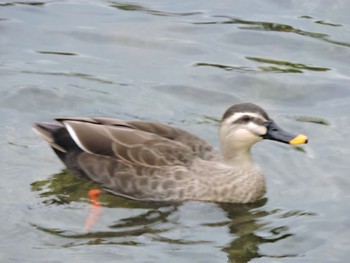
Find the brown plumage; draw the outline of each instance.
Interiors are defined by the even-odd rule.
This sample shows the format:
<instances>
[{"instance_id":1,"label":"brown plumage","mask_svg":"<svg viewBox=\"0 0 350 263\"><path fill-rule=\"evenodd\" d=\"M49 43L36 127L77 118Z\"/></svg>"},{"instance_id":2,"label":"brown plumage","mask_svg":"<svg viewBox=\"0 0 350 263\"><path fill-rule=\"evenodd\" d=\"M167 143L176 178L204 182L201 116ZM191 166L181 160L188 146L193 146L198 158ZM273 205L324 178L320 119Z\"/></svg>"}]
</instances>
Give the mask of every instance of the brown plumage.
<instances>
[{"instance_id":1,"label":"brown plumage","mask_svg":"<svg viewBox=\"0 0 350 263\"><path fill-rule=\"evenodd\" d=\"M58 124L46 123L36 123L34 129L42 138L46 140L66 166L76 174L96 182L103 188L111 193L139 200L150 200L161 201L194 199L199 200L240 203L253 202L262 196L265 190L264 179L259 169L252 160L250 154L250 149L253 144L265 137L288 143L295 137L279 129L261 108L253 104L245 104L234 105L226 111L221 122L220 135L223 157L216 149L200 138L186 131L167 125L159 123L142 121L128 121L106 118L57 118ZM272 124L278 128L282 137L275 138L269 134L269 128Z\"/></svg>"}]
</instances>

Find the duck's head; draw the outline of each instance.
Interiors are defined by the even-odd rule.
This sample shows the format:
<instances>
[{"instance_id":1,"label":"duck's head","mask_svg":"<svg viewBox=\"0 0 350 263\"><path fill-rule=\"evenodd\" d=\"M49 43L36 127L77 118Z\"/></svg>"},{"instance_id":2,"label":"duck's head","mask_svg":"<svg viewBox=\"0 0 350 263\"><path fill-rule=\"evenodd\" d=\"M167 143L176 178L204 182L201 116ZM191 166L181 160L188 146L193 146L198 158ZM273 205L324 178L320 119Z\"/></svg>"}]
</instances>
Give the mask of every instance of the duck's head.
<instances>
[{"instance_id":1,"label":"duck's head","mask_svg":"<svg viewBox=\"0 0 350 263\"><path fill-rule=\"evenodd\" d=\"M301 134L297 135L294 135L283 130L275 123L261 107L251 103L242 103L230 107L224 114L221 121L220 130L221 145L225 159L228 161L233 160L238 157L246 155L250 157L250 149L253 144L264 139L279 141L280 142L294 145L307 143L307 137Z\"/></svg>"}]
</instances>

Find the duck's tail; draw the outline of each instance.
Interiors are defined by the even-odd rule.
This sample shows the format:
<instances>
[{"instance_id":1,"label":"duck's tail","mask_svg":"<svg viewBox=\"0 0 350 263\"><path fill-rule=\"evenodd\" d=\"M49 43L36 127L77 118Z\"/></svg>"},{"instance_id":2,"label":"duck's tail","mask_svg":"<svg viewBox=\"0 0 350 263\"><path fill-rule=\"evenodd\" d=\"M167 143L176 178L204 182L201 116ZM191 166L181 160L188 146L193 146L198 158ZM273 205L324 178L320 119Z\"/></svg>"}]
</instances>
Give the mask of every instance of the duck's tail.
<instances>
[{"instance_id":1,"label":"duck's tail","mask_svg":"<svg viewBox=\"0 0 350 263\"><path fill-rule=\"evenodd\" d=\"M34 132L36 133L42 138L55 150L65 153L67 152L67 149L62 145L59 143L63 141L58 138L63 136L61 135L67 133L68 136L68 134L64 126L61 124L49 123L43 122L41 123L35 123L33 127Z\"/></svg>"},{"instance_id":2,"label":"duck's tail","mask_svg":"<svg viewBox=\"0 0 350 263\"><path fill-rule=\"evenodd\" d=\"M71 170L78 175L82 177L86 177L86 175L80 167L77 161L77 157L82 151L70 136L67 130L63 124L57 123L34 123L33 129L36 133L48 143L57 155L66 166L67 168Z\"/></svg>"},{"instance_id":3,"label":"duck's tail","mask_svg":"<svg viewBox=\"0 0 350 263\"><path fill-rule=\"evenodd\" d=\"M71 156L71 153L75 153L82 152L78 146L71 137L69 133L64 125L60 123L34 123L33 130L50 145L57 155L60 157L63 162L67 165L66 160L67 156Z\"/></svg>"}]
</instances>

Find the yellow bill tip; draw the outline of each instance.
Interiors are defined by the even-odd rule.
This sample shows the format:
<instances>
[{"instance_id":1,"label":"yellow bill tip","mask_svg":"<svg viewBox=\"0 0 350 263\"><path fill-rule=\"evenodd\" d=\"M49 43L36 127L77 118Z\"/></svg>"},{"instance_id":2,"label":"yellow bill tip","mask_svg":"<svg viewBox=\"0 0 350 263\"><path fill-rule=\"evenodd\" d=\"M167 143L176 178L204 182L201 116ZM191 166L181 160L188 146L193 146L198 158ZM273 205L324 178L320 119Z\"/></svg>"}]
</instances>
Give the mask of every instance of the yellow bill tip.
<instances>
[{"instance_id":1,"label":"yellow bill tip","mask_svg":"<svg viewBox=\"0 0 350 263\"><path fill-rule=\"evenodd\" d=\"M300 144L306 144L308 141L308 137L302 134L300 134L294 138L290 141L289 140L289 144L295 145Z\"/></svg>"}]
</instances>

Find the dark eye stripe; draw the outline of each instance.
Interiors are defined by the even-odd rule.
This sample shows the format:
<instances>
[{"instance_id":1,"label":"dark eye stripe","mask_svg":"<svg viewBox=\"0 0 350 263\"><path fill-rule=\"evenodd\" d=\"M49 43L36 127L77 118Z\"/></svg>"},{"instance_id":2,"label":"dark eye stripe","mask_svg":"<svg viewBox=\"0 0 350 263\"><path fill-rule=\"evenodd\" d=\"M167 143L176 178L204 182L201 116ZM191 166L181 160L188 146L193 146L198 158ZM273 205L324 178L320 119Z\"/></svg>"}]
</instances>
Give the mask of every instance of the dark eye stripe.
<instances>
[{"instance_id":1,"label":"dark eye stripe","mask_svg":"<svg viewBox=\"0 0 350 263\"><path fill-rule=\"evenodd\" d=\"M256 124L257 125L263 126L265 125L265 121L260 118L256 117L252 117L252 116L245 115L231 123L234 124L246 124L250 122L252 122Z\"/></svg>"}]
</instances>

